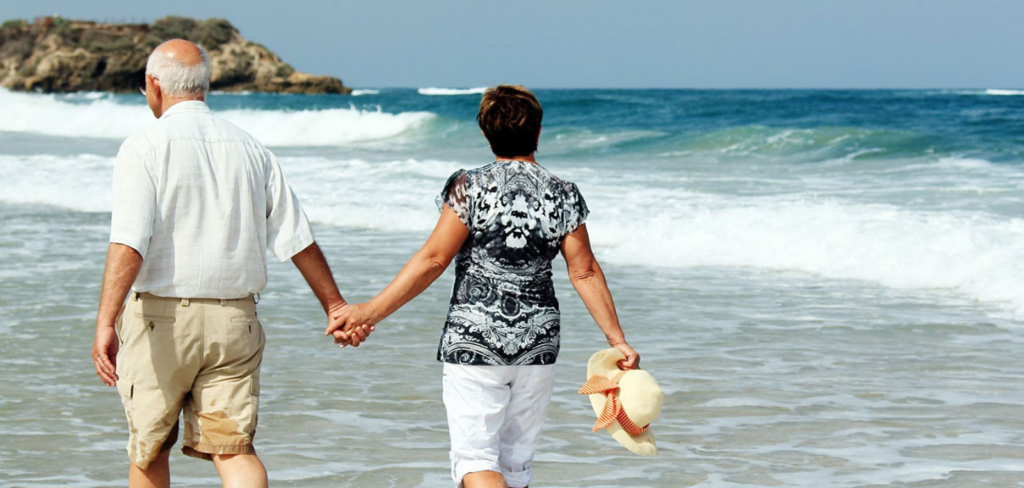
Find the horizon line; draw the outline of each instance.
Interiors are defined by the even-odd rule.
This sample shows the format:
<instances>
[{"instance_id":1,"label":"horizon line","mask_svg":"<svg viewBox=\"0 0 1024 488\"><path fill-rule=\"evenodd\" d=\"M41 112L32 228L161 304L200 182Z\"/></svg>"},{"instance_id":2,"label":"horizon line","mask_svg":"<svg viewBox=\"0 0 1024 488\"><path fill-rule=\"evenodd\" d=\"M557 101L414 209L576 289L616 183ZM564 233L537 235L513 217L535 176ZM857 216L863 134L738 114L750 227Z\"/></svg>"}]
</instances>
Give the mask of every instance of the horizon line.
<instances>
[{"instance_id":1,"label":"horizon line","mask_svg":"<svg viewBox=\"0 0 1024 488\"><path fill-rule=\"evenodd\" d=\"M649 90L654 91L681 90L704 91L765 91L769 90L784 91L940 91L963 90L1024 90L1024 86L1018 87L1001 86L997 87L988 86L984 87L581 87L526 86L532 90ZM465 90L491 87L491 85L443 86L438 85L422 86L363 86L345 85L354 90L416 90L430 88Z\"/></svg>"}]
</instances>

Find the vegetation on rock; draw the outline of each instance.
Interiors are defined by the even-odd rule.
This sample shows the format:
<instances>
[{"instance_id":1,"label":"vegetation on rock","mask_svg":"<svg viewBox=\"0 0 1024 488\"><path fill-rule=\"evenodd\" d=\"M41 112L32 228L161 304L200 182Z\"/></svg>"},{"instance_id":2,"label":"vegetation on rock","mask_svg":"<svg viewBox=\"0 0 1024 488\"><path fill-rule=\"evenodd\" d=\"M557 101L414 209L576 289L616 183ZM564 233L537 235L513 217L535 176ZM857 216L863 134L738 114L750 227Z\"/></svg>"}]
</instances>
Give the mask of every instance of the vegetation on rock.
<instances>
[{"instance_id":1,"label":"vegetation on rock","mask_svg":"<svg viewBox=\"0 0 1024 488\"><path fill-rule=\"evenodd\" d=\"M21 19L8 20L0 24L0 86L15 90L51 92L63 92L87 90L125 92L134 90L143 78L149 53L167 39L181 38L196 42L208 50L211 63L211 90L304 93L350 93L338 78L300 73L263 46L244 39L233 25L225 19L213 18L202 21L184 17L168 16L151 24L106 24L82 21L71 21L58 17L38 17L32 25Z\"/></svg>"}]
</instances>

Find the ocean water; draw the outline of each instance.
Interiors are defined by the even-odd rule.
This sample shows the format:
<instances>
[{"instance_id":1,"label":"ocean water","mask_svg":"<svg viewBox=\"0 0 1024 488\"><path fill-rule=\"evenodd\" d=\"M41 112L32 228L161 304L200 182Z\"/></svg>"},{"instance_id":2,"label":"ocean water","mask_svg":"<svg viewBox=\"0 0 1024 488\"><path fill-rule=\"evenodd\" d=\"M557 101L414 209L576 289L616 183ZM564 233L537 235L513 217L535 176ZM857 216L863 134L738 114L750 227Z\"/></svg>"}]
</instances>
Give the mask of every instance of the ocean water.
<instances>
[{"instance_id":1,"label":"ocean water","mask_svg":"<svg viewBox=\"0 0 1024 488\"><path fill-rule=\"evenodd\" d=\"M534 467L536 487L851 487L870 486L927 487L1024 486L1024 104L1024 90L982 89L953 91L796 91L538 90L546 111L538 160L559 176L578 183L592 211L588 224L597 256L605 268L628 339L665 390L665 407L653 427L661 453L652 459L634 456L602 433L589 433L594 417L587 400L574 392L585 379L585 361L604 341L557 263L555 284L563 306L563 342L554 397ZM98 487L124 484L127 431L117 392L96 379L89 355L108 230L112 162L121 140L155 121L139 96L92 93L58 96L0 92L0 487ZM273 263L259 309L268 335L257 446L274 486L449 487L446 425L435 353L452 280L450 271L419 298L385 322L362 348L340 350L321 334L326 323L313 296L290 263ZM213 93L210 107L272 146L308 214L346 298L361 302L380 290L429 234L437 217L434 196L452 172L492 161L474 120L481 88L361 89L352 97ZM171 469L179 486L219 486L212 464L174 454Z\"/></svg>"}]
</instances>

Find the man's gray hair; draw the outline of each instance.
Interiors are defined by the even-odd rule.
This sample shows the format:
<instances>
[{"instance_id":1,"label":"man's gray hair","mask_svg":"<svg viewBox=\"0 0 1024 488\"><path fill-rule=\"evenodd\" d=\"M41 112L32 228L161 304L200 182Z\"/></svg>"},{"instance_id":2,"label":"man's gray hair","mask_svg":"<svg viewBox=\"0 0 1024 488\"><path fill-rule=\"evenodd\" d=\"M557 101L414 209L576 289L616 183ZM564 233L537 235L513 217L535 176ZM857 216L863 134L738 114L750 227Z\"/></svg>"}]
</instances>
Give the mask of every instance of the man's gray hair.
<instances>
[{"instance_id":1,"label":"man's gray hair","mask_svg":"<svg viewBox=\"0 0 1024 488\"><path fill-rule=\"evenodd\" d=\"M194 65L187 65L162 50L156 50L149 56L145 73L158 79L161 90L167 97L176 98L204 97L209 90L210 80L210 61L206 50L202 47L197 45L201 56L201 62Z\"/></svg>"}]
</instances>

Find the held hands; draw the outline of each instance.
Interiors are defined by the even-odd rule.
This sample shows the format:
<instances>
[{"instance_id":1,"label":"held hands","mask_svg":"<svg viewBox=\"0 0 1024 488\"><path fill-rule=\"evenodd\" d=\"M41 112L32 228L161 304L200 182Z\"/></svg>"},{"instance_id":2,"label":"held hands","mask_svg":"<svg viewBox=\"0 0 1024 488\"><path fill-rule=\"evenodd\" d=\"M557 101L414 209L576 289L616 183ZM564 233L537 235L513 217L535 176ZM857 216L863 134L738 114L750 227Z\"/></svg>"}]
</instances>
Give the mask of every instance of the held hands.
<instances>
[{"instance_id":1,"label":"held hands","mask_svg":"<svg viewBox=\"0 0 1024 488\"><path fill-rule=\"evenodd\" d=\"M331 309L329 313L329 325L324 334L333 336L334 342L343 348L350 345L356 348L368 338L369 334L375 330L375 322L366 304L345 304L340 307Z\"/></svg>"}]
</instances>

